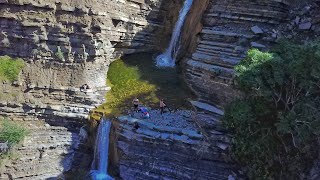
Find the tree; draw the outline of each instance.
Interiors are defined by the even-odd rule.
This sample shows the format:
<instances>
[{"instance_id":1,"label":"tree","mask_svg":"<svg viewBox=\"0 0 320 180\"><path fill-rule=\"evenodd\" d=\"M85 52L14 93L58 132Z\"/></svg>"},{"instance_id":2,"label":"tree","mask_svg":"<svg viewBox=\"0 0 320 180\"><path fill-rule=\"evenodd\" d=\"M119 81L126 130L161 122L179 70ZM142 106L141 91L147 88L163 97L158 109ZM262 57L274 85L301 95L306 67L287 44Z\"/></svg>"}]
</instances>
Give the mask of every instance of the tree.
<instances>
[{"instance_id":1,"label":"tree","mask_svg":"<svg viewBox=\"0 0 320 180\"><path fill-rule=\"evenodd\" d=\"M236 160L247 167L248 176L253 179L261 178L285 178L296 179L308 169L317 154L318 144L316 143L320 132L320 42L315 42L303 45L299 45L284 41L274 47L271 52L262 52L256 49L252 49L248 51L248 56L235 67L236 73L236 86L246 94L245 98L236 101L226 108L226 114L224 118L224 124L235 136L233 144L233 153Z\"/></svg>"}]
</instances>

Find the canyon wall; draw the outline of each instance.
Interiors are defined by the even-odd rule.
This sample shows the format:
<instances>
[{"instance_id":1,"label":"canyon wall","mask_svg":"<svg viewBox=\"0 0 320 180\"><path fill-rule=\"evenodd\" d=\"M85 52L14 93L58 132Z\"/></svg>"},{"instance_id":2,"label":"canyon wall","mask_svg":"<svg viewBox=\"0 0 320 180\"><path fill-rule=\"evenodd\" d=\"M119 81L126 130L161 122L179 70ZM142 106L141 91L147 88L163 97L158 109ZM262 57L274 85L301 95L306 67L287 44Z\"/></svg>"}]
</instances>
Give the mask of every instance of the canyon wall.
<instances>
[{"instance_id":1,"label":"canyon wall","mask_svg":"<svg viewBox=\"0 0 320 180\"><path fill-rule=\"evenodd\" d=\"M297 1L273 0L265 0L253 1L247 0L235 1L233 0L219 1L210 0L201 21L203 26L201 32L197 35L196 50L189 49L183 62L186 80L192 89L199 95L202 100L222 106L226 105L229 102L241 95L233 86L234 71L233 67L246 56L246 53L249 48L256 48L266 50L271 47L274 43L282 38L295 39L306 41L318 36L320 31L319 16L319 1L314 0L301 2Z\"/></svg>"},{"instance_id":2,"label":"canyon wall","mask_svg":"<svg viewBox=\"0 0 320 180\"><path fill-rule=\"evenodd\" d=\"M12 83L3 81L0 87L0 115L22 122L32 132L17 150L21 157L0 168L0 178L12 178L41 179L60 176L63 171L69 170L74 166L81 168L89 168L91 155L85 144L80 142L79 130L86 122L90 110L104 102L105 92L109 89L106 85L106 74L110 63L122 55L166 48L180 9L184 1L180 0L165 1L159 0L68 0L0 0L0 54L23 58L26 64L18 80ZM261 0L257 1L243 0L239 1L231 0L220 1L208 0L195 0L182 31L182 47L180 57L184 57L181 62L187 82L203 101L224 105L240 94L233 88L234 66L246 56L246 51L251 47L266 49L282 37L293 38L298 35L303 39L311 39L320 33L319 1L314 0L309 4L289 3L284 0ZM191 168L186 163L193 162L192 166L201 168L212 165L205 160L198 160L192 157L196 149L201 149L203 139L197 140L196 144L184 143L179 140L157 139L136 133L131 134L140 137L136 139L125 135L131 131L122 125L119 148L127 156L121 156L120 165L123 177L130 177L132 173L146 177L158 177L162 175L174 178L186 178L200 176L204 179L210 177L222 177L211 168L204 172L196 168L192 169L192 174L182 175ZM203 146L203 154L215 163L216 152L222 151L210 143ZM153 148L159 149L152 154L140 158L149 165L134 163L137 149L144 153L151 153ZM177 164L164 162L171 162L170 157L160 155L173 153L178 150L187 154L177 154ZM228 175L231 171L226 162L222 162L223 176ZM155 158L160 157L159 166L155 167L148 156ZM151 169L150 174L141 174L141 168ZM170 168L175 168L176 172L170 172ZM73 164L75 158L80 164ZM130 147L131 151L126 151L125 147ZM204 126L211 123L205 121ZM212 148L212 152L205 151Z\"/></svg>"},{"instance_id":3,"label":"canyon wall","mask_svg":"<svg viewBox=\"0 0 320 180\"><path fill-rule=\"evenodd\" d=\"M155 47L155 32L161 28L162 19L161 0L112 0L106 1L100 0L72 1L48 0L0 0L0 55L7 55L21 58L26 62L17 82L2 81L0 88L0 116L4 116L21 123L31 132L23 143L13 150L20 156L0 168L0 177L12 179L20 178L29 179L42 179L56 177L69 170L75 165L81 168L89 168L91 153L83 149L90 148L80 143L79 131L88 119L89 111L104 102L105 93L108 89L106 85L106 74L110 63L121 55L145 51L149 51ZM78 163L73 161L72 159L77 159ZM79 149L79 145L85 147Z\"/></svg>"}]
</instances>

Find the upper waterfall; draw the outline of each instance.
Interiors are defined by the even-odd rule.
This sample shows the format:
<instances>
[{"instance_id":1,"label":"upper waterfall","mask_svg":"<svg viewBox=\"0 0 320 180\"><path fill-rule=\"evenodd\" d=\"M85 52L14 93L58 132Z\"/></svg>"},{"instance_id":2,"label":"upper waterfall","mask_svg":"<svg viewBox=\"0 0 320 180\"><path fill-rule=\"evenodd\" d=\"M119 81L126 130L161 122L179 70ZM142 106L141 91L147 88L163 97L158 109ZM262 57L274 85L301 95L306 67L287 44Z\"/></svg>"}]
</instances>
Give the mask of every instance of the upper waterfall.
<instances>
[{"instance_id":1,"label":"upper waterfall","mask_svg":"<svg viewBox=\"0 0 320 180\"><path fill-rule=\"evenodd\" d=\"M111 122L103 118L102 118L99 126L96 138L96 142L94 155L94 159L92 163L91 171L91 175L92 179L97 180L113 180L113 178L109 176L107 172L108 166L108 159L109 141L109 137L111 125Z\"/></svg>"},{"instance_id":2,"label":"upper waterfall","mask_svg":"<svg viewBox=\"0 0 320 180\"><path fill-rule=\"evenodd\" d=\"M184 6L183 7L180 11L179 13L179 17L175 25L175 27L172 34L171 40L169 46L163 54L159 55L156 59L156 63L158 67L171 67L175 66L175 59L178 53L180 44L179 42L180 40L181 29L183 25L187 14L192 6L193 0L185 0Z\"/></svg>"}]
</instances>

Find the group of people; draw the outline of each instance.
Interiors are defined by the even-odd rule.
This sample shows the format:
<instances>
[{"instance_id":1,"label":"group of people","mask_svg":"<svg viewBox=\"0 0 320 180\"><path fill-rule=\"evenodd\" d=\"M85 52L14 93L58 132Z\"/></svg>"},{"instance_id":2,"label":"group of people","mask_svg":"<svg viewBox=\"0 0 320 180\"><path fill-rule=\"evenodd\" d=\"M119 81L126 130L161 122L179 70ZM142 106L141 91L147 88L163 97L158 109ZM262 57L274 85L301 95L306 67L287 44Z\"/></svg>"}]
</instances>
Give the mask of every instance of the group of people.
<instances>
[{"instance_id":1,"label":"group of people","mask_svg":"<svg viewBox=\"0 0 320 180\"><path fill-rule=\"evenodd\" d=\"M135 97L132 102L133 104L133 106L136 112L141 111L144 115L145 118L150 118L150 115L147 108L143 107L139 107L139 105L140 103L138 98L136 97ZM171 111L164 102L164 99L160 99L159 108L160 106L160 113L161 115L165 112L164 111L166 107L171 113Z\"/></svg>"}]
</instances>

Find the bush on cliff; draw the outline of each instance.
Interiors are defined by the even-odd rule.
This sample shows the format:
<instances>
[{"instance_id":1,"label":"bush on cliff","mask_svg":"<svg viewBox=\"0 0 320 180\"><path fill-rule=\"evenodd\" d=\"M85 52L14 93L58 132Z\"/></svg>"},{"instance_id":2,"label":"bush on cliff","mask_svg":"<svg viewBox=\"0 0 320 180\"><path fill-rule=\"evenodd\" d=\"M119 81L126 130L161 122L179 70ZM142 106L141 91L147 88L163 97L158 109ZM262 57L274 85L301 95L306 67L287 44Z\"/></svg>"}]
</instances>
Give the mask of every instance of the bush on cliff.
<instances>
[{"instance_id":1,"label":"bush on cliff","mask_svg":"<svg viewBox=\"0 0 320 180\"><path fill-rule=\"evenodd\" d=\"M318 142L320 131L320 42L315 42L303 45L298 45L287 42L282 42L270 53L264 52L254 49L248 51L248 56L235 68L236 72L236 79L237 87L245 93L245 97L232 103L226 109L226 114L223 121L225 126L234 136L232 152L233 156L241 165L245 166L247 174L250 179L297 179L304 178L304 172L307 172L318 153Z\"/></svg>"},{"instance_id":2,"label":"bush on cliff","mask_svg":"<svg viewBox=\"0 0 320 180\"><path fill-rule=\"evenodd\" d=\"M23 127L16 123L8 120L9 119L0 119L1 126L0 127L0 141L3 142L7 142L12 145L16 144L23 140L24 138L27 134L27 130Z\"/></svg>"},{"instance_id":3,"label":"bush on cliff","mask_svg":"<svg viewBox=\"0 0 320 180\"><path fill-rule=\"evenodd\" d=\"M12 82L16 80L17 80L18 76L20 72L24 66L24 61L21 59L15 59L11 58L8 56L0 56L0 80L8 80Z\"/></svg>"}]
</instances>

